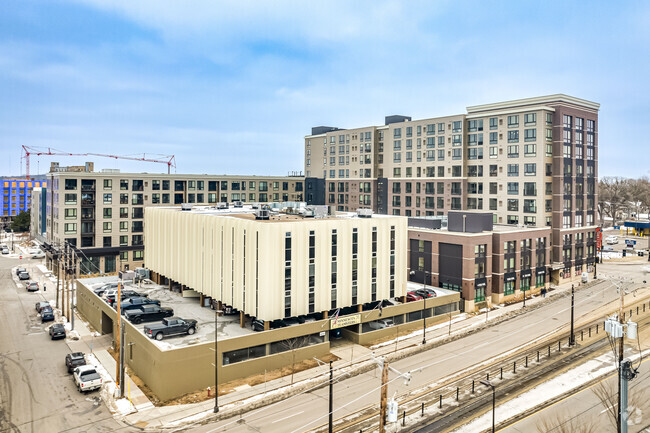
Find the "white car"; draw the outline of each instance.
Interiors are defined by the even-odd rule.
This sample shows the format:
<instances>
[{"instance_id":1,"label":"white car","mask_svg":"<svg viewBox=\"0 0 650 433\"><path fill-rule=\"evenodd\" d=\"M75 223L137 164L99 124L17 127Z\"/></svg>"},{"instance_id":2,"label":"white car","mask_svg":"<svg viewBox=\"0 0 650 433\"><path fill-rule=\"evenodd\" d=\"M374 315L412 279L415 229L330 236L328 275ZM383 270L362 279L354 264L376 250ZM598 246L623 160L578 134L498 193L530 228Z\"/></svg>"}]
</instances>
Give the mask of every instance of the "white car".
<instances>
[{"instance_id":1,"label":"white car","mask_svg":"<svg viewBox=\"0 0 650 433\"><path fill-rule=\"evenodd\" d=\"M3 248L2 250L2 254L4 255L8 255L10 253L8 249L7 248Z\"/></svg>"},{"instance_id":2,"label":"white car","mask_svg":"<svg viewBox=\"0 0 650 433\"><path fill-rule=\"evenodd\" d=\"M385 328L394 326L394 323L392 319L378 319L380 320L374 321L369 323L370 328L373 329L383 329Z\"/></svg>"},{"instance_id":3,"label":"white car","mask_svg":"<svg viewBox=\"0 0 650 433\"><path fill-rule=\"evenodd\" d=\"M618 244L618 237L616 236L611 235L606 238L606 243L610 245L617 244Z\"/></svg>"},{"instance_id":4,"label":"white car","mask_svg":"<svg viewBox=\"0 0 650 433\"><path fill-rule=\"evenodd\" d=\"M79 391L82 392L90 391L101 388L102 383L102 379L100 375L97 371L94 366L90 365L85 365L77 367L73 370L73 378L76 385Z\"/></svg>"}]
</instances>

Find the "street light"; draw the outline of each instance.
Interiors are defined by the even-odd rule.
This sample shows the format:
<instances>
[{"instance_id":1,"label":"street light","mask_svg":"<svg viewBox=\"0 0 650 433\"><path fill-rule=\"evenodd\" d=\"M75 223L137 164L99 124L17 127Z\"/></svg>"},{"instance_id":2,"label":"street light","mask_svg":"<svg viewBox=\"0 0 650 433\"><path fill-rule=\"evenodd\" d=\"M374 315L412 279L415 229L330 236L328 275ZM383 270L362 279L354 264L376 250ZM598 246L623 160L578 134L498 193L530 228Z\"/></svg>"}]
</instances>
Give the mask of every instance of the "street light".
<instances>
[{"instance_id":1,"label":"street light","mask_svg":"<svg viewBox=\"0 0 650 433\"><path fill-rule=\"evenodd\" d=\"M214 413L219 413L218 398L218 349L217 345L218 339L218 310L215 310L215 358L214 362L215 370L215 396L214 409Z\"/></svg>"},{"instance_id":2,"label":"street light","mask_svg":"<svg viewBox=\"0 0 650 433\"><path fill-rule=\"evenodd\" d=\"M422 312L423 326L423 336L422 345L426 344L426 314L425 316L426 308L426 304L427 296L423 296L423 308ZM423 291L423 295L427 293L424 289L426 289L426 276L428 273L428 271L424 270ZM415 275L415 271L411 271L409 275L414 276Z\"/></svg>"},{"instance_id":3,"label":"street light","mask_svg":"<svg viewBox=\"0 0 650 433\"><path fill-rule=\"evenodd\" d=\"M495 387L490 381L486 380L480 380L480 383L486 386L491 387L493 396L492 401L492 433L495 433L495 400L496 402L495 393Z\"/></svg>"},{"instance_id":4,"label":"street light","mask_svg":"<svg viewBox=\"0 0 650 433\"><path fill-rule=\"evenodd\" d=\"M569 346L571 346L575 345L574 323L574 284L572 284L571 289L571 316L570 333Z\"/></svg>"}]
</instances>

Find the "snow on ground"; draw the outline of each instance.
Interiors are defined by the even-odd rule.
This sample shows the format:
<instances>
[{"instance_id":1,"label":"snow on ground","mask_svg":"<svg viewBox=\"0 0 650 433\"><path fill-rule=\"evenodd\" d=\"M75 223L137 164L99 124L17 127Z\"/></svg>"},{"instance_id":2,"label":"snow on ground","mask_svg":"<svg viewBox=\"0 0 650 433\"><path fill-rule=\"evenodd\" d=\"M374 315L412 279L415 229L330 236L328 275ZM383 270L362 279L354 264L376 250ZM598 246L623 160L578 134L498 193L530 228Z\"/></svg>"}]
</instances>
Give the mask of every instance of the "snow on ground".
<instances>
[{"instance_id":1,"label":"snow on ground","mask_svg":"<svg viewBox=\"0 0 650 433\"><path fill-rule=\"evenodd\" d=\"M94 354L85 354L85 358L88 365L93 365L102 378L102 386L100 390L100 396L112 413L122 415L127 415L136 411L135 406L130 402L128 398L116 399L117 386L108 372L99 361Z\"/></svg>"},{"instance_id":2,"label":"snow on ground","mask_svg":"<svg viewBox=\"0 0 650 433\"><path fill-rule=\"evenodd\" d=\"M372 350L393 344L395 344L395 341L402 341L420 335L424 332L421 329L405 335L397 338L398 339L394 339L371 346L370 349ZM427 332L449 326L450 321L446 321L439 324L433 326L427 327ZM466 319L468 317L466 313L462 313L453 317L451 321L452 324Z\"/></svg>"},{"instance_id":3,"label":"snow on ground","mask_svg":"<svg viewBox=\"0 0 650 433\"><path fill-rule=\"evenodd\" d=\"M579 389L585 384L593 380L615 371L615 367L613 354L609 353L588 361L576 368L555 377L503 404L496 406L496 425L516 415L526 412L543 403L553 398ZM492 424L492 411L486 413L452 432L456 433L474 433L488 430ZM633 361L638 360L638 354L629 358ZM643 353L644 357L650 352L648 349Z\"/></svg>"}]
</instances>

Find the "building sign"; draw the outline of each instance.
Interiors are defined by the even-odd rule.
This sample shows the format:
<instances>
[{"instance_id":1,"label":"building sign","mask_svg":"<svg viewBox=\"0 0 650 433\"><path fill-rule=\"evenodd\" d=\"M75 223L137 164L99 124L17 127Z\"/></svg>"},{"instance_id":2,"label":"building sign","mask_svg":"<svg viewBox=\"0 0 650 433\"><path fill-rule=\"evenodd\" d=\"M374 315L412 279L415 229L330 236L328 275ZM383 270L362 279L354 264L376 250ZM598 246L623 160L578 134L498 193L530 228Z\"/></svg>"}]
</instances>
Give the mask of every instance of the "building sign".
<instances>
[{"instance_id":1,"label":"building sign","mask_svg":"<svg viewBox=\"0 0 650 433\"><path fill-rule=\"evenodd\" d=\"M475 287L478 288L482 288L487 287L487 282L486 278L479 278L475 280Z\"/></svg>"},{"instance_id":2,"label":"building sign","mask_svg":"<svg viewBox=\"0 0 650 433\"><path fill-rule=\"evenodd\" d=\"M602 229L601 227L597 227L596 231L597 239L597 249L601 249L602 247Z\"/></svg>"},{"instance_id":3,"label":"building sign","mask_svg":"<svg viewBox=\"0 0 650 433\"><path fill-rule=\"evenodd\" d=\"M531 277L532 274L530 269L522 271L521 272L521 278L526 278Z\"/></svg>"},{"instance_id":4,"label":"building sign","mask_svg":"<svg viewBox=\"0 0 650 433\"><path fill-rule=\"evenodd\" d=\"M516 277L516 274L514 273L508 273L504 275L504 281L506 282L510 282L515 281Z\"/></svg>"},{"instance_id":5,"label":"building sign","mask_svg":"<svg viewBox=\"0 0 650 433\"><path fill-rule=\"evenodd\" d=\"M546 272L545 268L541 267L537 267L539 268L536 268L536 275L544 275Z\"/></svg>"},{"instance_id":6,"label":"building sign","mask_svg":"<svg viewBox=\"0 0 650 433\"><path fill-rule=\"evenodd\" d=\"M337 318L330 318L330 329L335 329L357 324L361 323L361 314L355 314L353 315L340 316Z\"/></svg>"}]
</instances>

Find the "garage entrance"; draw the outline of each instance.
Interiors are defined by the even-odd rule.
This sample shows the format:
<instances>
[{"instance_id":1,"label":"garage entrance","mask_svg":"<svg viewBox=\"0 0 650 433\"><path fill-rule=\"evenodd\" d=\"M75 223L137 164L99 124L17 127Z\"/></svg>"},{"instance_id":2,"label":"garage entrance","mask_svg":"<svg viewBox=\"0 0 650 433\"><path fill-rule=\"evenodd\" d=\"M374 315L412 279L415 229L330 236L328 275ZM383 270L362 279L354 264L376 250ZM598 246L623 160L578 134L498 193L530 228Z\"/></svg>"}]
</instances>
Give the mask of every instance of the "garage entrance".
<instances>
[{"instance_id":1,"label":"garage entrance","mask_svg":"<svg viewBox=\"0 0 650 433\"><path fill-rule=\"evenodd\" d=\"M102 311L101 324L102 331L101 329L101 331L102 335L107 334L109 334L113 332L113 321L106 313Z\"/></svg>"}]
</instances>

